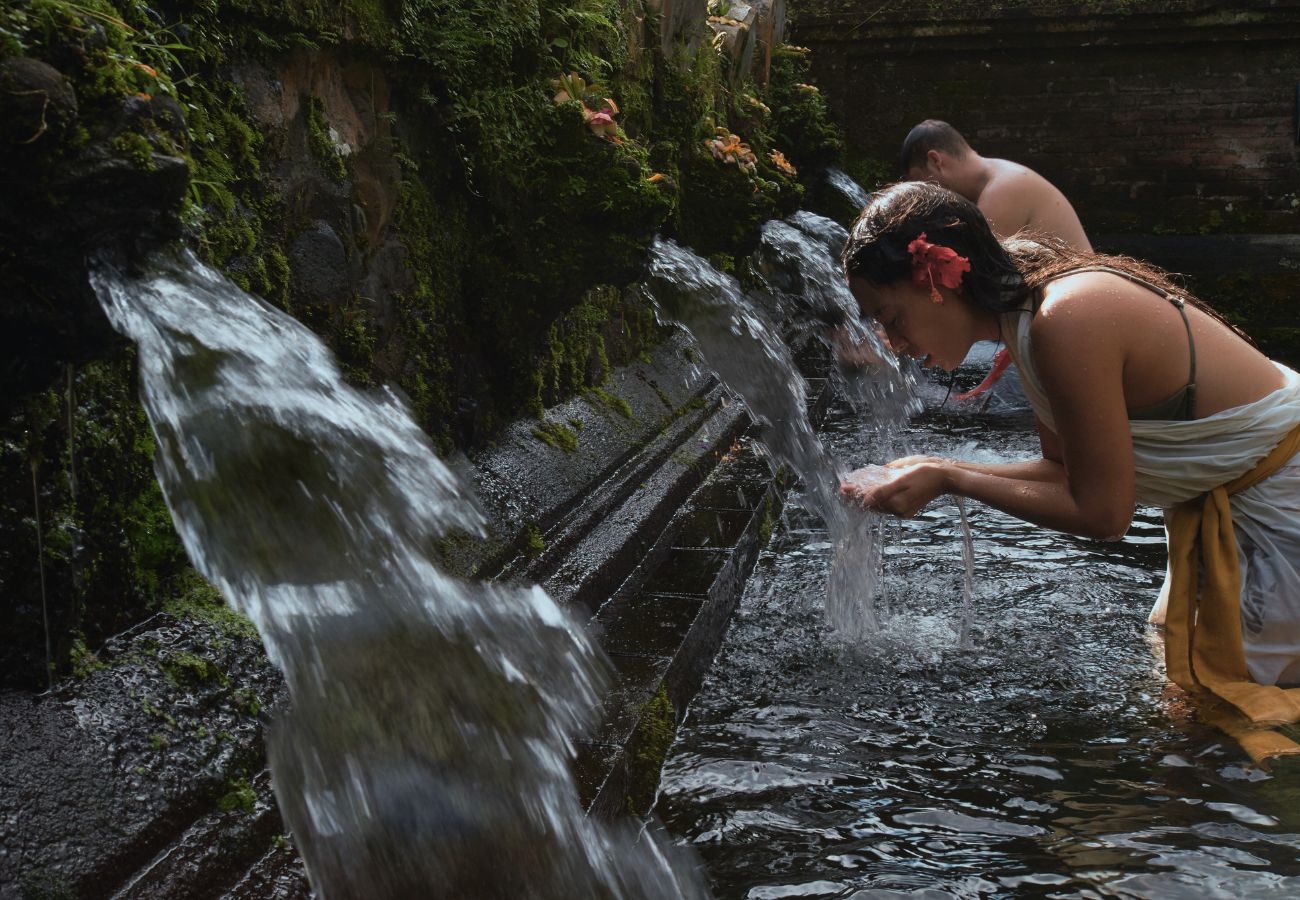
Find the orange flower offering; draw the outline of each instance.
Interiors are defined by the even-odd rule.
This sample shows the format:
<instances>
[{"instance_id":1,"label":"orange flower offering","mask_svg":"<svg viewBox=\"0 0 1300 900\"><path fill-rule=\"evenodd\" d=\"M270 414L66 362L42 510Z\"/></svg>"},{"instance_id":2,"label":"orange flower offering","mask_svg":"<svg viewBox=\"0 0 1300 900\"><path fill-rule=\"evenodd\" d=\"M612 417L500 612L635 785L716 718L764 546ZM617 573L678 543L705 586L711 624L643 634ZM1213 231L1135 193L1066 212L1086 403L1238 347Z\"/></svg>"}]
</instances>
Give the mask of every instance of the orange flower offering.
<instances>
[{"instance_id":1,"label":"orange flower offering","mask_svg":"<svg viewBox=\"0 0 1300 900\"><path fill-rule=\"evenodd\" d=\"M778 150L772 150L769 154L769 158L775 167L784 174L794 178L797 174L797 170L788 160L782 152Z\"/></svg>"},{"instance_id":2,"label":"orange flower offering","mask_svg":"<svg viewBox=\"0 0 1300 900\"><path fill-rule=\"evenodd\" d=\"M704 142L714 157L725 164L733 164L750 174L755 174L757 169L757 159L747 143L743 142L738 135L730 132L725 127L718 127L714 138Z\"/></svg>"}]
</instances>

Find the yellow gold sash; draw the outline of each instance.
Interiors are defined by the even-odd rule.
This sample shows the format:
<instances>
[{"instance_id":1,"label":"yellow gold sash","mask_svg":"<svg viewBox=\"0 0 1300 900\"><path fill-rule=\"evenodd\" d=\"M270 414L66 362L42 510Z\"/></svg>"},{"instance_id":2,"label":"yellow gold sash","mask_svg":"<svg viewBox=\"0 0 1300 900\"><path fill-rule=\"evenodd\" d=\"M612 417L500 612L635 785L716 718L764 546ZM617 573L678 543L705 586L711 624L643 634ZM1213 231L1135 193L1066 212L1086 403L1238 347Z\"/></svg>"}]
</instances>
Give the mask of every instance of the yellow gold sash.
<instances>
[{"instance_id":1,"label":"yellow gold sash","mask_svg":"<svg viewBox=\"0 0 1300 900\"><path fill-rule=\"evenodd\" d=\"M1287 689L1254 683L1247 672L1241 628L1239 563L1228 497L1261 481L1280 469L1300 450L1300 426L1295 427L1257 466L1238 478L1172 510L1167 521L1171 578L1166 627L1166 661L1169 678L1197 698L1199 717L1233 736L1258 764L1273 756L1300 753L1300 744L1273 730L1277 726L1300 721L1300 688Z\"/></svg>"}]
</instances>

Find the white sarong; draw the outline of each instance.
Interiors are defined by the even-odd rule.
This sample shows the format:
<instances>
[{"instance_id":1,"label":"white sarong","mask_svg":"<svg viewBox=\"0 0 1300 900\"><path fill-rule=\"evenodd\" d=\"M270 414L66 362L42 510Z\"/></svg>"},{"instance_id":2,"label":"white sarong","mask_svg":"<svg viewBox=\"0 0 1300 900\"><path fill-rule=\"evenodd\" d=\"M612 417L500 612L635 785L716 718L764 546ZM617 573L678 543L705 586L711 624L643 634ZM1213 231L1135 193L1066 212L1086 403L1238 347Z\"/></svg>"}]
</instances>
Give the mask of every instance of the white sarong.
<instances>
[{"instance_id":1,"label":"white sarong","mask_svg":"<svg viewBox=\"0 0 1300 900\"><path fill-rule=\"evenodd\" d=\"M1250 676L1259 684L1300 684L1300 457L1298 453L1289 463L1267 479L1229 498L1239 555L1243 643ZM1284 378L1283 386L1257 401L1194 420L1130 420L1136 475L1136 502L1165 510L1235 479L1255 467L1300 421L1300 374L1274 362ZM1022 387L1040 421L1050 429L1055 429L1049 402L1032 361L1029 336L1032 315L1026 309L1000 316L1005 343L1021 372ZM1168 578L1151 614L1151 621L1162 624L1168 589Z\"/></svg>"}]
</instances>

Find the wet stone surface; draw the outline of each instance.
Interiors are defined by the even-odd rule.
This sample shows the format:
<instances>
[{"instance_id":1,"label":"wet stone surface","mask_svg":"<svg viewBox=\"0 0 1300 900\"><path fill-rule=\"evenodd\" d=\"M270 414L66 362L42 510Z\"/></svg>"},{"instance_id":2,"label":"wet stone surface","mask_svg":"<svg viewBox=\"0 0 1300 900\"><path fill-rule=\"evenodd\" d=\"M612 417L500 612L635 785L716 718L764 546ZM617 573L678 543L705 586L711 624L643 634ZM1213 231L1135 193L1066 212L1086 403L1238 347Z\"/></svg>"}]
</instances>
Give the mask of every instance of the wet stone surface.
<instances>
[{"instance_id":1,"label":"wet stone surface","mask_svg":"<svg viewBox=\"0 0 1300 900\"><path fill-rule=\"evenodd\" d=\"M658 594L707 595L730 557L726 550L683 548L674 548L644 586L645 590Z\"/></svg>"},{"instance_id":2,"label":"wet stone surface","mask_svg":"<svg viewBox=\"0 0 1300 900\"><path fill-rule=\"evenodd\" d=\"M1144 621L1164 572L1163 532L1157 512L1141 508L1125 540L1116 546L1047 532L971 503L976 563L973 647L957 646L962 596L961 546L955 507L941 499L916 519L888 526L881 633L852 646L829 632L820 605L831 555L826 532L795 489L752 574L721 650L667 760L657 811L670 831L700 852L719 900L778 898L967 897L1272 897L1300 893L1300 768L1283 764L1266 774L1196 720L1179 694L1164 682L1160 642ZM1013 409L979 416L945 401L943 385L929 385L929 411L914 423L908 440L927 452L980 460L1029 458L1038 451L1031 423ZM882 461L859 421L841 411L822 433L838 456L856 465Z\"/></svg>"},{"instance_id":3,"label":"wet stone surface","mask_svg":"<svg viewBox=\"0 0 1300 900\"><path fill-rule=\"evenodd\" d=\"M83 661L84 674L39 697L14 692L0 696L0 885L12 886L16 894L83 897L106 896L192 823L215 808L252 812L257 799L249 780L260 768L262 726L258 714L278 692L281 680L266 660L259 641L201 621L182 622L161 613L130 635L113 639L94 658Z\"/></svg>"},{"instance_id":4,"label":"wet stone surface","mask_svg":"<svg viewBox=\"0 0 1300 900\"><path fill-rule=\"evenodd\" d=\"M642 715L642 708L653 696L672 662L670 656L612 655L610 659L615 673L613 686L606 694L605 706L606 718L599 731L590 738L593 743L623 746Z\"/></svg>"},{"instance_id":5,"label":"wet stone surface","mask_svg":"<svg viewBox=\"0 0 1300 900\"><path fill-rule=\"evenodd\" d=\"M750 522L752 514L746 511L708 509L697 505L695 513L678 529L673 539L673 546L679 548L729 548L734 546Z\"/></svg>"},{"instance_id":6,"label":"wet stone surface","mask_svg":"<svg viewBox=\"0 0 1300 900\"><path fill-rule=\"evenodd\" d=\"M656 783L663 750L646 755L646 733L662 734L663 748L687 707L719 645L743 583L757 552L763 514L752 509L719 510L700 506L700 497L728 497L747 492L760 504L777 505L770 497L771 476L750 436L739 438L685 509L670 524L658 543L668 548L646 556L629 580L634 587L621 589L599 611L592 624L617 673L614 688L607 693L603 725L590 740L581 744L576 770L586 807L595 815L622 814L627 804L649 803L648 789ZM712 540L710 549L678 546Z\"/></svg>"},{"instance_id":7,"label":"wet stone surface","mask_svg":"<svg viewBox=\"0 0 1300 900\"><path fill-rule=\"evenodd\" d=\"M701 509L720 510L735 510L752 511L761 504L766 494L767 483L750 478L730 476L710 480L692 497L692 502Z\"/></svg>"},{"instance_id":8,"label":"wet stone surface","mask_svg":"<svg viewBox=\"0 0 1300 900\"><path fill-rule=\"evenodd\" d=\"M625 654L641 656L671 656L682 643L699 613L705 599L701 596L680 596L657 594L639 594L632 597L613 601L601 610L597 620L604 629L600 639L602 647L610 654Z\"/></svg>"}]
</instances>

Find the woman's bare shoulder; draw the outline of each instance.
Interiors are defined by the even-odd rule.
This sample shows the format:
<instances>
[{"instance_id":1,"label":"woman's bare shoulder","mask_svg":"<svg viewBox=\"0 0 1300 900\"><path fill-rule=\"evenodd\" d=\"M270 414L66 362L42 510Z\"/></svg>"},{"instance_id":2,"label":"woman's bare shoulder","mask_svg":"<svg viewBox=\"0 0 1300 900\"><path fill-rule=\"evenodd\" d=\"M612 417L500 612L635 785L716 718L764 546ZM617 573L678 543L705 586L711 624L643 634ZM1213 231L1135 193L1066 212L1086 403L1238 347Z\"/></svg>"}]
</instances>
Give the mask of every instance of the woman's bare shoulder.
<instances>
[{"instance_id":1,"label":"woman's bare shoulder","mask_svg":"<svg viewBox=\"0 0 1300 900\"><path fill-rule=\"evenodd\" d=\"M1146 290L1119 276L1103 272L1077 272L1055 279L1045 286L1043 300L1029 328L1035 360L1041 371L1062 366L1076 366L1083 360L1094 377L1099 367L1121 366L1135 335L1149 329L1150 323L1145 321L1148 305L1136 301L1133 292Z\"/></svg>"},{"instance_id":2,"label":"woman's bare shoulder","mask_svg":"<svg viewBox=\"0 0 1300 900\"><path fill-rule=\"evenodd\" d=\"M1064 275L1054 279L1044 286L1043 298L1035 324L1051 325L1072 322L1079 324L1095 322L1116 324L1120 316L1131 322L1135 312L1140 312L1147 304L1140 302L1147 296L1154 296L1150 290L1114 273L1101 271L1081 271Z\"/></svg>"}]
</instances>

